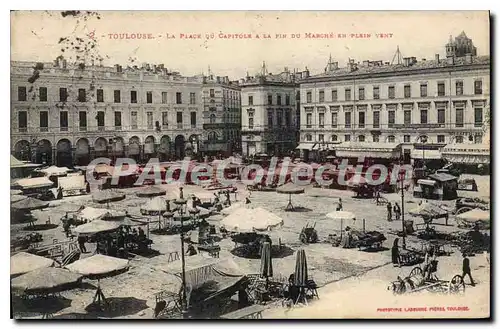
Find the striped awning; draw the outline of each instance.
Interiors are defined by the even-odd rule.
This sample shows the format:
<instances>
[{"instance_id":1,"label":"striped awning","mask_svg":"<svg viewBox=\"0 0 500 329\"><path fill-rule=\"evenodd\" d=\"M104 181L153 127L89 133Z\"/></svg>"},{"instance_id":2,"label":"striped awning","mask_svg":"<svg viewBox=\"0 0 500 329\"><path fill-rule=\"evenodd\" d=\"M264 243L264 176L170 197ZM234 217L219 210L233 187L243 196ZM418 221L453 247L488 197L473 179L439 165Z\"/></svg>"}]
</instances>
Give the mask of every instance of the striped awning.
<instances>
[{"instance_id":1,"label":"striped awning","mask_svg":"<svg viewBox=\"0 0 500 329\"><path fill-rule=\"evenodd\" d=\"M400 158L400 143L378 143L356 142L347 142L349 143L344 143L334 146L335 151L338 158L352 158L356 157L377 158L384 158L388 159L393 158Z\"/></svg>"}]
</instances>

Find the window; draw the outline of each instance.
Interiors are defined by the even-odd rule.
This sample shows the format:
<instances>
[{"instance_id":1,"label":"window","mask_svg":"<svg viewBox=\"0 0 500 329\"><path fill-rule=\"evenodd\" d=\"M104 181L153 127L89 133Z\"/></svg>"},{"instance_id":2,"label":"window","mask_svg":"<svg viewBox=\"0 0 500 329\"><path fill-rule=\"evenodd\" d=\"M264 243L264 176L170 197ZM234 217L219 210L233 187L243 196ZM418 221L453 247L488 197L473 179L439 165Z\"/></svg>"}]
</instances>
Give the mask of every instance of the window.
<instances>
[{"instance_id":1,"label":"window","mask_svg":"<svg viewBox=\"0 0 500 329\"><path fill-rule=\"evenodd\" d=\"M98 102L104 102L104 96L103 89L97 89L96 95L97 101Z\"/></svg>"},{"instance_id":2,"label":"window","mask_svg":"<svg viewBox=\"0 0 500 329\"><path fill-rule=\"evenodd\" d=\"M474 111L474 127L482 127L483 125L483 109L481 108L475 108Z\"/></svg>"},{"instance_id":3,"label":"window","mask_svg":"<svg viewBox=\"0 0 500 329\"><path fill-rule=\"evenodd\" d=\"M378 143L380 139L379 135L373 135L372 140L373 138L373 142Z\"/></svg>"},{"instance_id":4,"label":"window","mask_svg":"<svg viewBox=\"0 0 500 329\"><path fill-rule=\"evenodd\" d=\"M268 105L272 105L273 103L273 99L272 94L269 94L268 97Z\"/></svg>"},{"instance_id":5,"label":"window","mask_svg":"<svg viewBox=\"0 0 500 329\"><path fill-rule=\"evenodd\" d=\"M420 109L420 123L423 124L427 124L428 122L428 111L426 109L422 109L421 111Z\"/></svg>"},{"instance_id":6,"label":"window","mask_svg":"<svg viewBox=\"0 0 500 329\"><path fill-rule=\"evenodd\" d=\"M332 97L332 101L337 101L338 97L338 94L337 89L333 89L331 93Z\"/></svg>"},{"instance_id":7,"label":"window","mask_svg":"<svg viewBox=\"0 0 500 329\"><path fill-rule=\"evenodd\" d=\"M287 94L285 96L285 105L288 105L286 106L290 105L290 96L291 95Z\"/></svg>"},{"instance_id":8,"label":"window","mask_svg":"<svg viewBox=\"0 0 500 329\"><path fill-rule=\"evenodd\" d=\"M181 129L182 129L183 117L183 113L179 111L176 114L176 119L177 127Z\"/></svg>"},{"instance_id":9,"label":"window","mask_svg":"<svg viewBox=\"0 0 500 329\"><path fill-rule=\"evenodd\" d=\"M176 104L182 104L182 94L181 92L177 92L176 95Z\"/></svg>"},{"instance_id":10,"label":"window","mask_svg":"<svg viewBox=\"0 0 500 329\"><path fill-rule=\"evenodd\" d=\"M137 129L138 127L138 119L137 121L138 112L136 111L131 111L131 128L133 129Z\"/></svg>"},{"instance_id":11,"label":"window","mask_svg":"<svg viewBox=\"0 0 500 329\"><path fill-rule=\"evenodd\" d=\"M475 81L474 82L474 94L477 95L484 93L482 91L482 82L481 80L477 80Z\"/></svg>"},{"instance_id":12,"label":"window","mask_svg":"<svg viewBox=\"0 0 500 329\"><path fill-rule=\"evenodd\" d=\"M324 102L324 92L325 91L321 90L319 92L319 102Z\"/></svg>"},{"instance_id":13,"label":"window","mask_svg":"<svg viewBox=\"0 0 500 329\"><path fill-rule=\"evenodd\" d=\"M393 110L389 111L388 112L388 127L391 128L394 126L395 122L395 111Z\"/></svg>"},{"instance_id":14,"label":"window","mask_svg":"<svg viewBox=\"0 0 500 329\"><path fill-rule=\"evenodd\" d=\"M475 135L474 138L474 143L477 144L481 144L482 142L482 135Z\"/></svg>"},{"instance_id":15,"label":"window","mask_svg":"<svg viewBox=\"0 0 500 329\"><path fill-rule=\"evenodd\" d=\"M456 84L456 95L463 95L463 81L456 81L455 86Z\"/></svg>"},{"instance_id":16,"label":"window","mask_svg":"<svg viewBox=\"0 0 500 329\"><path fill-rule=\"evenodd\" d=\"M345 112L345 128L351 128L351 112Z\"/></svg>"},{"instance_id":17,"label":"window","mask_svg":"<svg viewBox=\"0 0 500 329\"><path fill-rule=\"evenodd\" d=\"M191 112L190 115L191 128L196 128L197 118L197 113L195 112Z\"/></svg>"},{"instance_id":18,"label":"window","mask_svg":"<svg viewBox=\"0 0 500 329\"><path fill-rule=\"evenodd\" d=\"M271 127L273 126L273 111L269 109L267 110L268 126Z\"/></svg>"},{"instance_id":19,"label":"window","mask_svg":"<svg viewBox=\"0 0 500 329\"><path fill-rule=\"evenodd\" d=\"M39 121L40 131L43 132L47 132L48 130L48 111L41 111L40 114L40 123Z\"/></svg>"},{"instance_id":20,"label":"window","mask_svg":"<svg viewBox=\"0 0 500 329\"><path fill-rule=\"evenodd\" d=\"M118 111L115 111L114 114L114 122L115 130L121 130L122 122L122 113Z\"/></svg>"},{"instance_id":21,"label":"window","mask_svg":"<svg viewBox=\"0 0 500 329\"><path fill-rule=\"evenodd\" d=\"M282 126L283 122L283 110L281 109L280 108L277 112L277 126L280 127Z\"/></svg>"},{"instance_id":22,"label":"window","mask_svg":"<svg viewBox=\"0 0 500 329\"><path fill-rule=\"evenodd\" d=\"M324 128L325 118L325 113L319 113L319 128Z\"/></svg>"},{"instance_id":23,"label":"window","mask_svg":"<svg viewBox=\"0 0 500 329\"><path fill-rule=\"evenodd\" d=\"M331 141L334 142L336 142L338 140L338 136L336 135L332 135L331 137Z\"/></svg>"},{"instance_id":24,"label":"window","mask_svg":"<svg viewBox=\"0 0 500 329\"><path fill-rule=\"evenodd\" d=\"M345 91L345 99L346 101L350 101L351 99L351 90L350 88L346 88Z\"/></svg>"},{"instance_id":25,"label":"window","mask_svg":"<svg viewBox=\"0 0 500 329\"><path fill-rule=\"evenodd\" d=\"M359 112L358 116L359 128L365 128L365 112Z\"/></svg>"},{"instance_id":26,"label":"window","mask_svg":"<svg viewBox=\"0 0 500 329\"><path fill-rule=\"evenodd\" d=\"M82 88L83 89L78 89L78 101L81 102L86 102L86 90Z\"/></svg>"},{"instance_id":27,"label":"window","mask_svg":"<svg viewBox=\"0 0 500 329\"><path fill-rule=\"evenodd\" d=\"M150 104L153 103L153 96L151 91L148 91L146 94L146 103Z\"/></svg>"},{"instance_id":28,"label":"window","mask_svg":"<svg viewBox=\"0 0 500 329\"><path fill-rule=\"evenodd\" d=\"M60 114L60 131L67 131L68 129L68 111L61 111Z\"/></svg>"},{"instance_id":29,"label":"window","mask_svg":"<svg viewBox=\"0 0 500 329\"><path fill-rule=\"evenodd\" d=\"M420 97L427 97L427 84L420 84Z\"/></svg>"},{"instance_id":30,"label":"window","mask_svg":"<svg viewBox=\"0 0 500 329\"><path fill-rule=\"evenodd\" d=\"M359 100L364 100L365 98L365 91L364 87L360 87L358 91L359 95L358 94Z\"/></svg>"},{"instance_id":31,"label":"window","mask_svg":"<svg viewBox=\"0 0 500 329\"><path fill-rule=\"evenodd\" d=\"M208 135L208 140L213 141L215 141L217 138L217 133L212 131L213 132L209 132Z\"/></svg>"},{"instance_id":32,"label":"window","mask_svg":"<svg viewBox=\"0 0 500 329\"><path fill-rule=\"evenodd\" d=\"M121 101L121 91L119 90L114 90L114 103L120 103ZM131 94L131 103L135 103L137 102L137 99L135 99L135 102L134 102L132 94L133 96L134 92L136 96L136 92L134 91L132 91Z\"/></svg>"},{"instance_id":33,"label":"window","mask_svg":"<svg viewBox=\"0 0 500 329\"><path fill-rule=\"evenodd\" d=\"M380 111L374 111L373 114L373 128L380 128Z\"/></svg>"},{"instance_id":34,"label":"window","mask_svg":"<svg viewBox=\"0 0 500 329\"><path fill-rule=\"evenodd\" d=\"M437 87L438 85L438 96L445 96L445 83L443 82L438 82Z\"/></svg>"},{"instance_id":35,"label":"window","mask_svg":"<svg viewBox=\"0 0 500 329\"><path fill-rule=\"evenodd\" d=\"M307 113L306 116L306 128L312 128L312 113Z\"/></svg>"},{"instance_id":36,"label":"window","mask_svg":"<svg viewBox=\"0 0 500 329\"><path fill-rule=\"evenodd\" d=\"M389 136L388 137L388 142L390 143L394 143L395 141L395 136L391 135Z\"/></svg>"},{"instance_id":37,"label":"window","mask_svg":"<svg viewBox=\"0 0 500 329\"><path fill-rule=\"evenodd\" d=\"M438 108L437 111L437 118L438 124L445 124L445 109L441 108Z\"/></svg>"},{"instance_id":38,"label":"window","mask_svg":"<svg viewBox=\"0 0 500 329\"><path fill-rule=\"evenodd\" d=\"M79 114L79 125L80 131L86 131L87 129L87 112L83 111L80 111Z\"/></svg>"},{"instance_id":39,"label":"window","mask_svg":"<svg viewBox=\"0 0 500 329\"><path fill-rule=\"evenodd\" d=\"M103 111L98 111L97 114L97 122L98 130L104 130L105 128L105 112Z\"/></svg>"},{"instance_id":40,"label":"window","mask_svg":"<svg viewBox=\"0 0 500 329\"><path fill-rule=\"evenodd\" d=\"M351 136L349 135L345 135L344 138L345 142L350 142L351 138Z\"/></svg>"},{"instance_id":41,"label":"window","mask_svg":"<svg viewBox=\"0 0 500 329\"><path fill-rule=\"evenodd\" d=\"M310 91L309 90L306 94L306 102L308 103L312 103L312 92Z\"/></svg>"},{"instance_id":42,"label":"window","mask_svg":"<svg viewBox=\"0 0 500 329\"><path fill-rule=\"evenodd\" d=\"M459 144L463 144L463 136L455 136L455 143Z\"/></svg>"},{"instance_id":43,"label":"window","mask_svg":"<svg viewBox=\"0 0 500 329\"><path fill-rule=\"evenodd\" d=\"M405 85L404 88L404 98L411 98L411 86L409 85Z\"/></svg>"},{"instance_id":44,"label":"window","mask_svg":"<svg viewBox=\"0 0 500 329\"><path fill-rule=\"evenodd\" d=\"M209 121L211 124L215 124L216 122L216 115L212 113L211 115L210 113Z\"/></svg>"},{"instance_id":45,"label":"window","mask_svg":"<svg viewBox=\"0 0 500 329\"><path fill-rule=\"evenodd\" d=\"M18 126L19 132L27 132L27 111L19 111L18 114Z\"/></svg>"},{"instance_id":46,"label":"window","mask_svg":"<svg viewBox=\"0 0 500 329\"><path fill-rule=\"evenodd\" d=\"M403 136L404 142L405 143L410 143L410 140L411 136L409 135L405 135Z\"/></svg>"},{"instance_id":47,"label":"window","mask_svg":"<svg viewBox=\"0 0 500 329\"><path fill-rule=\"evenodd\" d=\"M279 93L277 96L277 105L281 105L281 96Z\"/></svg>"},{"instance_id":48,"label":"window","mask_svg":"<svg viewBox=\"0 0 500 329\"><path fill-rule=\"evenodd\" d=\"M254 119L253 117L249 117L249 121L248 123L249 129L253 129L254 127Z\"/></svg>"},{"instance_id":49,"label":"window","mask_svg":"<svg viewBox=\"0 0 500 329\"><path fill-rule=\"evenodd\" d=\"M380 88L378 86L374 86L373 89L373 99L380 99Z\"/></svg>"},{"instance_id":50,"label":"window","mask_svg":"<svg viewBox=\"0 0 500 329\"><path fill-rule=\"evenodd\" d=\"M190 94L190 104L196 104L196 93L192 92Z\"/></svg>"},{"instance_id":51,"label":"window","mask_svg":"<svg viewBox=\"0 0 500 329\"><path fill-rule=\"evenodd\" d=\"M320 142L324 142L324 134L318 134L318 141Z\"/></svg>"},{"instance_id":52,"label":"window","mask_svg":"<svg viewBox=\"0 0 500 329\"><path fill-rule=\"evenodd\" d=\"M163 111L162 114L162 127L166 128L167 126L168 128L168 113L167 111Z\"/></svg>"},{"instance_id":53,"label":"window","mask_svg":"<svg viewBox=\"0 0 500 329\"><path fill-rule=\"evenodd\" d=\"M365 136L364 135L360 135L359 137L358 135L358 141L361 142L365 142Z\"/></svg>"},{"instance_id":54,"label":"window","mask_svg":"<svg viewBox=\"0 0 500 329\"><path fill-rule=\"evenodd\" d=\"M62 102L66 102L67 100L68 95L67 92L67 88L59 88L59 101Z\"/></svg>"},{"instance_id":55,"label":"window","mask_svg":"<svg viewBox=\"0 0 500 329\"><path fill-rule=\"evenodd\" d=\"M149 112L151 111L147 112L146 113L147 125L147 129L153 129L153 112Z\"/></svg>"},{"instance_id":56,"label":"window","mask_svg":"<svg viewBox=\"0 0 500 329\"><path fill-rule=\"evenodd\" d=\"M162 104L167 104L168 102L168 93L166 92L162 92Z\"/></svg>"},{"instance_id":57,"label":"window","mask_svg":"<svg viewBox=\"0 0 500 329\"><path fill-rule=\"evenodd\" d=\"M215 97L215 93L214 89L210 89L210 93L209 91L210 97Z\"/></svg>"},{"instance_id":58,"label":"window","mask_svg":"<svg viewBox=\"0 0 500 329\"><path fill-rule=\"evenodd\" d=\"M27 99L27 91L26 87L22 86L24 87L19 86L21 87L18 87L18 101L26 101Z\"/></svg>"},{"instance_id":59,"label":"window","mask_svg":"<svg viewBox=\"0 0 500 329\"><path fill-rule=\"evenodd\" d=\"M395 97L395 86L389 86L388 89L388 98L390 99L394 99Z\"/></svg>"},{"instance_id":60,"label":"window","mask_svg":"<svg viewBox=\"0 0 500 329\"><path fill-rule=\"evenodd\" d=\"M463 113L464 115L464 109L462 108L456 108L456 115L455 126L458 127L463 127L464 125L464 118Z\"/></svg>"},{"instance_id":61,"label":"window","mask_svg":"<svg viewBox=\"0 0 500 329\"><path fill-rule=\"evenodd\" d=\"M306 141L312 141L312 136L309 134L308 133L305 137Z\"/></svg>"},{"instance_id":62,"label":"window","mask_svg":"<svg viewBox=\"0 0 500 329\"><path fill-rule=\"evenodd\" d=\"M411 125L411 110L405 110L404 113L404 125Z\"/></svg>"},{"instance_id":63,"label":"window","mask_svg":"<svg viewBox=\"0 0 500 329\"><path fill-rule=\"evenodd\" d=\"M253 105L253 96L248 96L248 105Z\"/></svg>"},{"instance_id":64,"label":"window","mask_svg":"<svg viewBox=\"0 0 500 329\"><path fill-rule=\"evenodd\" d=\"M47 100L47 88L45 87L40 87L39 90L39 100L42 102L46 102Z\"/></svg>"},{"instance_id":65,"label":"window","mask_svg":"<svg viewBox=\"0 0 500 329\"><path fill-rule=\"evenodd\" d=\"M338 122L338 114L337 112L333 112L331 113L332 117L332 124L331 122L332 128L337 128Z\"/></svg>"},{"instance_id":66,"label":"window","mask_svg":"<svg viewBox=\"0 0 500 329\"><path fill-rule=\"evenodd\" d=\"M437 143L445 143L445 136L443 135L437 135Z\"/></svg>"},{"instance_id":67,"label":"window","mask_svg":"<svg viewBox=\"0 0 500 329\"><path fill-rule=\"evenodd\" d=\"M291 111L288 109L286 109L285 112L285 126L288 127L290 126L291 120Z\"/></svg>"}]
</instances>

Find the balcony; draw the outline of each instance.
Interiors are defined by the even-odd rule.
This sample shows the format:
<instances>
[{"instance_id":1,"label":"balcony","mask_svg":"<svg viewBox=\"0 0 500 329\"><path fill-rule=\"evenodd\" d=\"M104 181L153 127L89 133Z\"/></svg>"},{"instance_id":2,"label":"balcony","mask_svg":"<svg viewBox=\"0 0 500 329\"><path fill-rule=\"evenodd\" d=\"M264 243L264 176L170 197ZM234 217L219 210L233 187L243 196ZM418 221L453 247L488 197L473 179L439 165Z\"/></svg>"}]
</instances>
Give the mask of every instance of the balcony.
<instances>
[{"instance_id":1,"label":"balcony","mask_svg":"<svg viewBox=\"0 0 500 329\"><path fill-rule=\"evenodd\" d=\"M115 126L114 129L118 131L121 131L122 130L122 126L121 125L119 126Z\"/></svg>"},{"instance_id":2,"label":"balcony","mask_svg":"<svg viewBox=\"0 0 500 329\"><path fill-rule=\"evenodd\" d=\"M19 127L18 130L19 133L26 133L27 131L27 127Z\"/></svg>"},{"instance_id":3,"label":"balcony","mask_svg":"<svg viewBox=\"0 0 500 329\"><path fill-rule=\"evenodd\" d=\"M60 131L63 132L67 132L68 131L68 127L67 126L65 127L60 127Z\"/></svg>"},{"instance_id":4,"label":"balcony","mask_svg":"<svg viewBox=\"0 0 500 329\"><path fill-rule=\"evenodd\" d=\"M181 123L177 123L177 124L176 128L179 129L183 129L183 124Z\"/></svg>"},{"instance_id":5,"label":"balcony","mask_svg":"<svg viewBox=\"0 0 500 329\"><path fill-rule=\"evenodd\" d=\"M48 127L40 127L39 130L41 132L48 132Z\"/></svg>"},{"instance_id":6,"label":"balcony","mask_svg":"<svg viewBox=\"0 0 500 329\"><path fill-rule=\"evenodd\" d=\"M105 126L98 126L97 129L99 131L105 131Z\"/></svg>"},{"instance_id":7,"label":"balcony","mask_svg":"<svg viewBox=\"0 0 500 329\"><path fill-rule=\"evenodd\" d=\"M86 132L87 130L87 126L80 126L79 129L80 132Z\"/></svg>"}]
</instances>

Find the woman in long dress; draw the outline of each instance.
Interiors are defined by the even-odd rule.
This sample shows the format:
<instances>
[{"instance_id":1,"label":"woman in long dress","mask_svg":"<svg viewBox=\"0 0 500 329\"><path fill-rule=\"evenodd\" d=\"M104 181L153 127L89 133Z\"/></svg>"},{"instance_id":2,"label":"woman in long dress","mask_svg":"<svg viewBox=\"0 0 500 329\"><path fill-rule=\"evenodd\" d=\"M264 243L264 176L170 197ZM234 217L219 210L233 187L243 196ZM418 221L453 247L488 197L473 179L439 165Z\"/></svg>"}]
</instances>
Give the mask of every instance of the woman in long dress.
<instances>
[{"instance_id":1,"label":"woman in long dress","mask_svg":"<svg viewBox=\"0 0 500 329\"><path fill-rule=\"evenodd\" d=\"M392 263L399 266L399 238L396 238L391 249L391 253Z\"/></svg>"}]
</instances>

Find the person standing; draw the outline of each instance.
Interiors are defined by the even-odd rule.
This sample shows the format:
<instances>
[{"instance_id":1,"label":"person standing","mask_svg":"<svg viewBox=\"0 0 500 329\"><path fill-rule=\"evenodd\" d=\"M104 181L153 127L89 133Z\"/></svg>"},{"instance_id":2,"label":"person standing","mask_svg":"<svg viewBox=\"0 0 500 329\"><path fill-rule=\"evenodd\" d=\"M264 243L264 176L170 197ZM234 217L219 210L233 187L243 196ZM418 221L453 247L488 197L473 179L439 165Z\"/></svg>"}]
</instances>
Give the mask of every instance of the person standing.
<instances>
[{"instance_id":1,"label":"person standing","mask_svg":"<svg viewBox=\"0 0 500 329\"><path fill-rule=\"evenodd\" d=\"M401 210L398 204L399 203L395 203L394 209L394 213L397 221L400 219L401 214Z\"/></svg>"},{"instance_id":2,"label":"person standing","mask_svg":"<svg viewBox=\"0 0 500 329\"><path fill-rule=\"evenodd\" d=\"M393 245L391 249L391 256L392 262L394 266L400 266L399 259L399 238L396 238L393 243Z\"/></svg>"},{"instance_id":3,"label":"person standing","mask_svg":"<svg viewBox=\"0 0 500 329\"><path fill-rule=\"evenodd\" d=\"M463 280L465 280L465 276L468 275L471 282L471 286L475 286L475 284L473 279L471 275L470 261L467 257L465 253L462 254L463 258L463 267L462 272L463 270L462 279Z\"/></svg>"},{"instance_id":4,"label":"person standing","mask_svg":"<svg viewBox=\"0 0 500 329\"><path fill-rule=\"evenodd\" d=\"M392 221L392 206L390 202L387 205L387 219L388 221Z\"/></svg>"},{"instance_id":5,"label":"person standing","mask_svg":"<svg viewBox=\"0 0 500 329\"><path fill-rule=\"evenodd\" d=\"M86 246L85 247L86 237L82 235L79 235L78 238L78 242L79 248L82 254L83 253L87 253Z\"/></svg>"},{"instance_id":6,"label":"person standing","mask_svg":"<svg viewBox=\"0 0 500 329\"><path fill-rule=\"evenodd\" d=\"M340 197L339 200L337 207L337 211L342 211L343 207L342 203L342 199Z\"/></svg>"}]
</instances>

